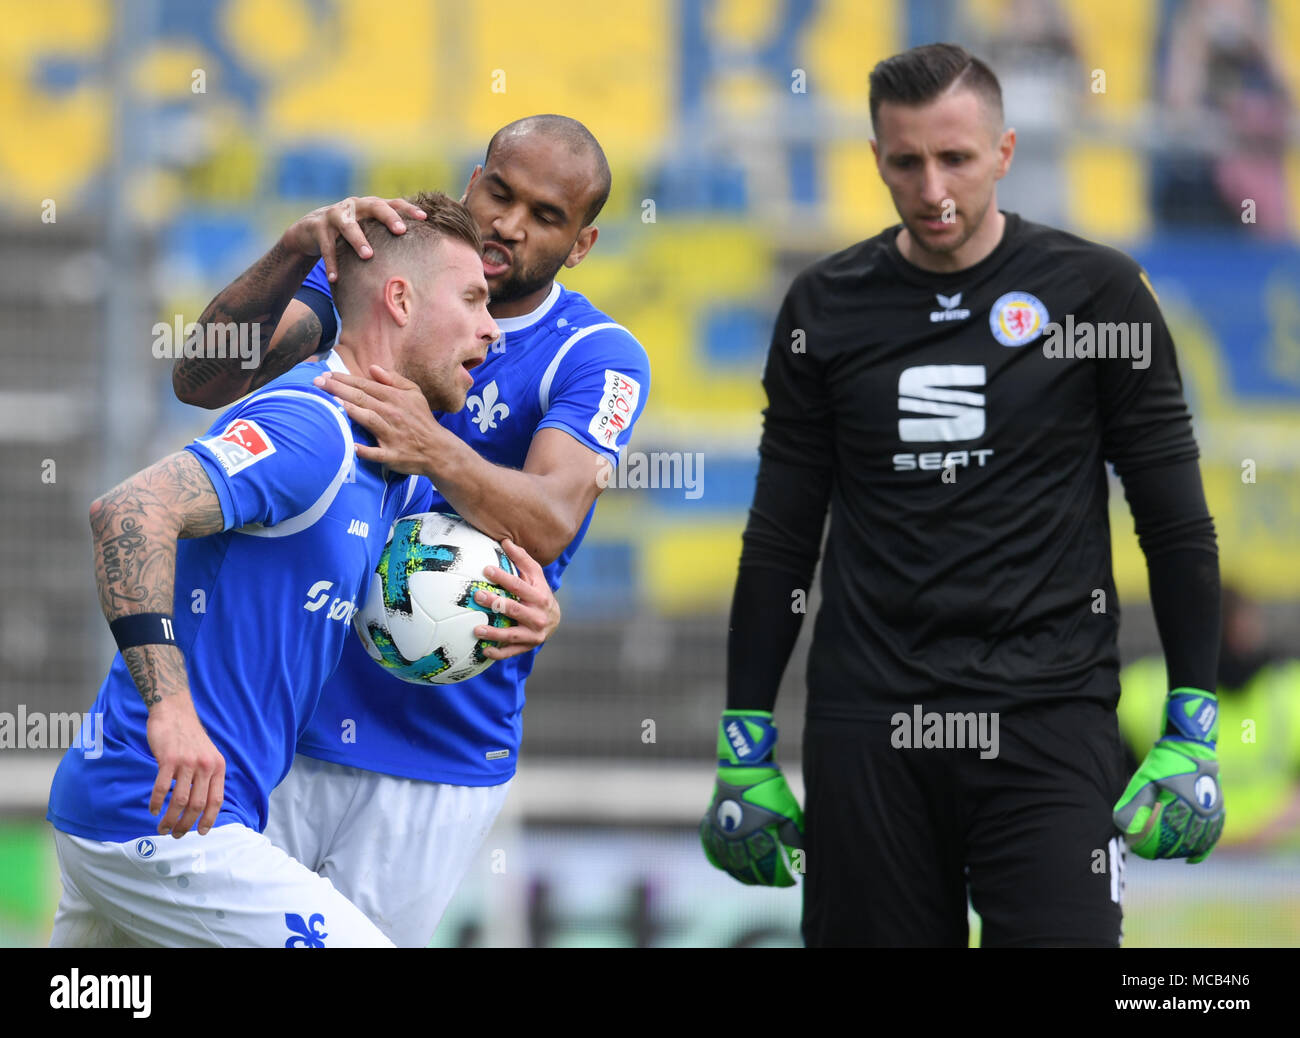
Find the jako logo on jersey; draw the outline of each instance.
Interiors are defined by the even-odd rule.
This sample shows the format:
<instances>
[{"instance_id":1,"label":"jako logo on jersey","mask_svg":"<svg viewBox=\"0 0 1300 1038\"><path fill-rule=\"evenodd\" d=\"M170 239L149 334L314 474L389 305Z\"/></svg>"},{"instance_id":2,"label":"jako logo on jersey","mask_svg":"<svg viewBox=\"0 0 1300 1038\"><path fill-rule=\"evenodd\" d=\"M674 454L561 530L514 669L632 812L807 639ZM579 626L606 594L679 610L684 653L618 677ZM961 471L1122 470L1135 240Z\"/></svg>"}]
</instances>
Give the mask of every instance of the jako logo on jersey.
<instances>
[{"instance_id":1,"label":"jako logo on jersey","mask_svg":"<svg viewBox=\"0 0 1300 1038\"><path fill-rule=\"evenodd\" d=\"M607 368L605 375L605 385L599 408L589 424L588 431L603 447L614 448L619 434L627 428L636 409L640 391L639 383L619 372Z\"/></svg>"},{"instance_id":2,"label":"jako logo on jersey","mask_svg":"<svg viewBox=\"0 0 1300 1038\"><path fill-rule=\"evenodd\" d=\"M483 388L482 395L475 394L468 397L466 403L471 412L471 417L478 425L480 432L486 433L490 429L497 429L497 418L505 419L511 413L507 404L497 401L499 391L494 379Z\"/></svg>"},{"instance_id":3,"label":"jako logo on jersey","mask_svg":"<svg viewBox=\"0 0 1300 1038\"><path fill-rule=\"evenodd\" d=\"M350 522L346 532L349 534L354 534L364 538L368 536L369 532L368 522L354 518Z\"/></svg>"},{"instance_id":4,"label":"jako logo on jersey","mask_svg":"<svg viewBox=\"0 0 1300 1038\"><path fill-rule=\"evenodd\" d=\"M971 311L965 308L961 308L962 293L957 293L951 296L936 294L936 299L941 310L930 312L929 319L933 323L956 320L963 320L970 317Z\"/></svg>"},{"instance_id":5,"label":"jako logo on jersey","mask_svg":"<svg viewBox=\"0 0 1300 1038\"><path fill-rule=\"evenodd\" d=\"M1010 347L1018 347L1033 341L1040 336L1049 320L1048 312L1044 304L1034 295L1022 292L1009 292L996 299L990 312L990 328L993 335L1000 344Z\"/></svg>"},{"instance_id":6,"label":"jako logo on jersey","mask_svg":"<svg viewBox=\"0 0 1300 1038\"><path fill-rule=\"evenodd\" d=\"M303 608L310 612L316 612L323 608L326 602L330 600L329 592L333 585L331 581L321 580L313 584L307 594L307 601ZM346 623L351 621L353 614L359 609L352 600L344 600L334 597L326 614L328 619Z\"/></svg>"},{"instance_id":7,"label":"jako logo on jersey","mask_svg":"<svg viewBox=\"0 0 1300 1038\"><path fill-rule=\"evenodd\" d=\"M284 942L286 948L300 947L311 948L325 948L324 940L329 934L317 928L324 925L323 915L319 913L312 914L309 920L305 922L301 915L285 912L285 924L294 935Z\"/></svg>"},{"instance_id":8,"label":"jako logo on jersey","mask_svg":"<svg viewBox=\"0 0 1300 1038\"><path fill-rule=\"evenodd\" d=\"M219 462L228 476L232 475L275 453L276 449L264 430L253 420L236 419L228 424L226 428L219 436L199 439L199 443L205 446Z\"/></svg>"}]
</instances>

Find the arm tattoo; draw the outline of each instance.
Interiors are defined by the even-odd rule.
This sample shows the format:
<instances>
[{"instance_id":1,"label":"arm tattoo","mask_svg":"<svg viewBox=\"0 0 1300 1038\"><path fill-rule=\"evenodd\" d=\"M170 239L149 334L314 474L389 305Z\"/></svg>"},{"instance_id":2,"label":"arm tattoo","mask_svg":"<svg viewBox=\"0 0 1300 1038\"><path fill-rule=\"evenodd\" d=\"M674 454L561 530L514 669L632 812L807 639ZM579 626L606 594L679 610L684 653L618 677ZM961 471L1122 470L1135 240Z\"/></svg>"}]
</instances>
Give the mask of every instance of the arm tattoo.
<instances>
[{"instance_id":1,"label":"arm tattoo","mask_svg":"<svg viewBox=\"0 0 1300 1038\"><path fill-rule=\"evenodd\" d=\"M147 707L151 707L162 700L164 695L173 695L187 688L188 682L183 656L175 646L159 644L128 648L121 654L135 684Z\"/></svg>"},{"instance_id":2,"label":"arm tattoo","mask_svg":"<svg viewBox=\"0 0 1300 1038\"><path fill-rule=\"evenodd\" d=\"M269 350L260 368L253 375L249 389L259 388L278 377L326 345L321 342L323 330L315 312L309 311L281 335L280 340Z\"/></svg>"},{"instance_id":3,"label":"arm tattoo","mask_svg":"<svg viewBox=\"0 0 1300 1038\"><path fill-rule=\"evenodd\" d=\"M198 323L203 330L205 342L209 341L208 329L215 324L259 326L260 343L265 343L259 371L246 370L237 351L226 351L227 357L179 357L173 369L173 390L182 401L210 407L224 406L250 391L273 356L276 364L285 364L277 374L314 352L315 347L288 363L281 351L289 352L292 348L282 342L270 347L276 326L301 283L316 261L316 257L293 255L277 242L271 250L216 296L200 316Z\"/></svg>"},{"instance_id":4,"label":"arm tattoo","mask_svg":"<svg viewBox=\"0 0 1300 1038\"><path fill-rule=\"evenodd\" d=\"M97 500L90 509L96 578L102 612L110 622L120 617L143 612L171 613L174 604L176 546L178 537L200 537L221 531L224 525L219 498L199 460L189 452L178 452L135 475ZM123 658L147 705L158 701L159 696L186 688L183 658L176 647L161 644L136 647L123 652Z\"/></svg>"}]
</instances>

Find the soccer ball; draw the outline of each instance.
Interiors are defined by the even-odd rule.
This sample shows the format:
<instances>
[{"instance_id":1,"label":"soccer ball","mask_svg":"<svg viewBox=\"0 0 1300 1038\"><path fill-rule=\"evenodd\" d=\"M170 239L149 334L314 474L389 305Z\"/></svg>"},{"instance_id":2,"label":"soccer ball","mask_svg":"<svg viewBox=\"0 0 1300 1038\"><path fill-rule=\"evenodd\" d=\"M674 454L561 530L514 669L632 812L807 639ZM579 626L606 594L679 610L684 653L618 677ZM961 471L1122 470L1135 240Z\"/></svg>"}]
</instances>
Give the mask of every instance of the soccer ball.
<instances>
[{"instance_id":1,"label":"soccer ball","mask_svg":"<svg viewBox=\"0 0 1300 1038\"><path fill-rule=\"evenodd\" d=\"M408 515L395 522L372 578L363 606L354 614L353 623L370 657L399 679L416 684L448 684L463 681L486 670L494 661L482 652L493 643L476 639L472 630L477 626L512 627L513 621L478 604L473 595L479 588L498 596L515 597L485 579L483 569L491 563L514 575L517 571L499 544L455 514L434 512Z\"/></svg>"}]
</instances>

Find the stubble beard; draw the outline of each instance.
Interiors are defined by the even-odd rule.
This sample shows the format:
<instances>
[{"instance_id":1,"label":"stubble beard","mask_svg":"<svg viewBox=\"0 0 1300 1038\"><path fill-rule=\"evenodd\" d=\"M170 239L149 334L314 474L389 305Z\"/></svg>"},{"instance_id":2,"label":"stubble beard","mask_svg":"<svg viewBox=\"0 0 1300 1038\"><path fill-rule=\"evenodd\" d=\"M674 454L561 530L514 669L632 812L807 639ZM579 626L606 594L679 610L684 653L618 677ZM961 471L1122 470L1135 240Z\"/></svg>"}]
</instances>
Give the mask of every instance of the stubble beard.
<instances>
[{"instance_id":1,"label":"stubble beard","mask_svg":"<svg viewBox=\"0 0 1300 1038\"><path fill-rule=\"evenodd\" d=\"M569 254L567 250L557 261L545 261L530 269L516 270L513 265L502 280L494 284L490 281L489 286L492 303L510 303L526 297L544 287L554 279L563 265L564 258Z\"/></svg>"},{"instance_id":2,"label":"stubble beard","mask_svg":"<svg viewBox=\"0 0 1300 1038\"><path fill-rule=\"evenodd\" d=\"M978 216L967 222L964 233L959 235L951 242L935 246L928 243L909 225L909 232L915 246L921 251L934 256L948 256L957 252L978 233L993 208L993 196L990 194Z\"/></svg>"},{"instance_id":3,"label":"stubble beard","mask_svg":"<svg viewBox=\"0 0 1300 1038\"><path fill-rule=\"evenodd\" d=\"M465 404L465 395L459 392L458 387L450 387L448 381L442 377L432 367L421 367L405 366L407 370L400 370L399 374L413 382L420 390L431 410L443 413L453 413L460 410Z\"/></svg>"}]
</instances>

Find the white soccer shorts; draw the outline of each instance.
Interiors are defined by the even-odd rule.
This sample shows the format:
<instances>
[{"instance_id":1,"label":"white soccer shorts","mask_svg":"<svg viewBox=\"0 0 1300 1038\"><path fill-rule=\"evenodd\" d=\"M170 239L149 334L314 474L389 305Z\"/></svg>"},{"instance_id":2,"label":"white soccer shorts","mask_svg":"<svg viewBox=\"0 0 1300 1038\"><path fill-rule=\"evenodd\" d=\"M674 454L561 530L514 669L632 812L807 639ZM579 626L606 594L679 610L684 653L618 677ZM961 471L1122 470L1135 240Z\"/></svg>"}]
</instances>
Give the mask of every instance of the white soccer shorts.
<instances>
[{"instance_id":1,"label":"white soccer shorts","mask_svg":"<svg viewBox=\"0 0 1300 1038\"><path fill-rule=\"evenodd\" d=\"M450 900L502 808L512 779L497 786L469 787L400 778L297 755L286 779L271 793L266 836L291 855L326 878L400 947L427 947Z\"/></svg>"},{"instance_id":2,"label":"white soccer shorts","mask_svg":"<svg viewBox=\"0 0 1300 1038\"><path fill-rule=\"evenodd\" d=\"M381 931L325 879L286 854L260 834L241 824L226 824L202 836L192 830L179 839L153 834L122 843L85 839L54 830L63 887L51 938L51 947L393 947Z\"/></svg>"}]
</instances>

